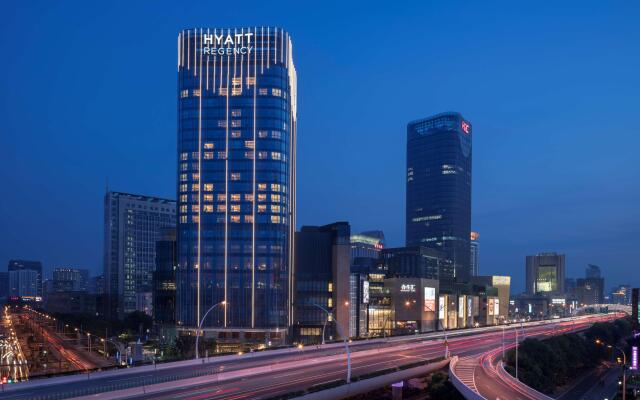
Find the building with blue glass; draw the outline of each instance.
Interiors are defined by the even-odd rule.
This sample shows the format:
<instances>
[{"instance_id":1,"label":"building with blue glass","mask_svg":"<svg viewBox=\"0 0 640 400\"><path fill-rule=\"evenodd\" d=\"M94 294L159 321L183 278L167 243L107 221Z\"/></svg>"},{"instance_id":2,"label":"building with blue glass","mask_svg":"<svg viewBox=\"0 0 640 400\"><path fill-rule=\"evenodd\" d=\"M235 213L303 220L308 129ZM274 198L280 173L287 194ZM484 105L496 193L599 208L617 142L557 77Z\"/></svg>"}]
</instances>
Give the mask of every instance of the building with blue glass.
<instances>
[{"instance_id":1,"label":"building with blue glass","mask_svg":"<svg viewBox=\"0 0 640 400\"><path fill-rule=\"evenodd\" d=\"M406 198L406 246L426 246L444 252L453 265L454 279L459 282L469 282L471 275L470 252L472 155L472 134L471 123L463 118L460 113L448 112L408 123L407 129L407 175Z\"/></svg>"},{"instance_id":2,"label":"building with blue glass","mask_svg":"<svg viewBox=\"0 0 640 400\"><path fill-rule=\"evenodd\" d=\"M246 27L226 29L206 28L184 30L178 34L178 169L177 176L178 218L177 241L178 258L176 318L184 333L195 328L201 320L205 336L215 338L221 351L227 343L245 343L251 346L283 341L292 319L291 297L294 252L296 112L297 78L292 56L292 42L288 33L277 27Z\"/></svg>"}]
</instances>

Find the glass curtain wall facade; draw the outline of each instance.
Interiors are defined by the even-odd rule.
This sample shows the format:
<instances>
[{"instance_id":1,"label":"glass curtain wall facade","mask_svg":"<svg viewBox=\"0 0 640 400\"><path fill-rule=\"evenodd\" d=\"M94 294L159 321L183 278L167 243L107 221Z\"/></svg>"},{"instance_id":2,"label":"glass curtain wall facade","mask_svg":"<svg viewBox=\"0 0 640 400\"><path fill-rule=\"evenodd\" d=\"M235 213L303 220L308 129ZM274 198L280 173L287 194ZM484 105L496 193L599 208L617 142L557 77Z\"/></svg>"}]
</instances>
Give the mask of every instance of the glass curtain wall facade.
<instances>
[{"instance_id":1,"label":"glass curtain wall facade","mask_svg":"<svg viewBox=\"0 0 640 400\"><path fill-rule=\"evenodd\" d=\"M292 43L288 33L274 26L224 29L209 28L184 30L178 34L178 182L177 186L178 216L177 324L186 327L196 327L208 311L217 304L201 325L214 330L266 330L287 328L291 320L292 269L294 254L292 230L295 226L295 167L297 79L292 57Z\"/></svg>"},{"instance_id":2,"label":"glass curtain wall facade","mask_svg":"<svg viewBox=\"0 0 640 400\"><path fill-rule=\"evenodd\" d=\"M431 247L444 252L454 265L455 279L460 282L469 282L471 274L470 255L471 212L472 144L471 123L465 120L459 113L449 112L408 123L407 131L407 175L406 198L406 245Z\"/></svg>"}]
</instances>

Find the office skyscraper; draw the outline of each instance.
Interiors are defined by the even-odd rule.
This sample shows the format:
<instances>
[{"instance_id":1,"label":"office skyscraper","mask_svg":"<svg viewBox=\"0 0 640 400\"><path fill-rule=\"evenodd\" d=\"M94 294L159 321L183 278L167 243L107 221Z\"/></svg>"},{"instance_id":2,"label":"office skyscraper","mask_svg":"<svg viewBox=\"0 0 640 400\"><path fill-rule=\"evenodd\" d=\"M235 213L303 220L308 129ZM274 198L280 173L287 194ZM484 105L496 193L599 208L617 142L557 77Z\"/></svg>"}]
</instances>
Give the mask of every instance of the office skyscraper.
<instances>
[{"instance_id":1,"label":"office skyscraper","mask_svg":"<svg viewBox=\"0 0 640 400\"><path fill-rule=\"evenodd\" d=\"M291 304L295 218L295 184L297 81L292 55L292 44L289 34L278 27L247 27L227 29L204 28L184 30L178 34L178 220L177 324L193 329L214 305L221 304L209 313L203 324L207 335L216 332L245 341L248 331L252 340L279 341L291 321Z\"/></svg>"},{"instance_id":2,"label":"office skyscraper","mask_svg":"<svg viewBox=\"0 0 640 400\"><path fill-rule=\"evenodd\" d=\"M565 255L554 253L540 253L536 255L526 257L526 294L557 295L563 296L565 292L564 284L565 282Z\"/></svg>"},{"instance_id":3,"label":"office skyscraper","mask_svg":"<svg viewBox=\"0 0 640 400\"><path fill-rule=\"evenodd\" d=\"M27 297L36 297L41 298L43 294L43 288L42 265L41 261L15 260L10 260L8 264L8 269L10 285L10 291L12 296Z\"/></svg>"},{"instance_id":4,"label":"office skyscraper","mask_svg":"<svg viewBox=\"0 0 640 400\"><path fill-rule=\"evenodd\" d=\"M407 175L406 198L406 246L427 246L444 252L453 264L456 280L460 282L468 282L471 276L470 257L472 155L472 134L471 123L463 118L459 113L449 112L408 123L407 131Z\"/></svg>"},{"instance_id":5,"label":"office skyscraper","mask_svg":"<svg viewBox=\"0 0 640 400\"><path fill-rule=\"evenodd\" d=\"M105 194L104 205L104 266L105 292L107 299L106 312L110 318L123 318L125 314L138 310L143 311L138 304L138 293L151 291L153 282L153 272L155 268L155 256L156 244L162 228L175 227L176 213L175 201L161 198L110 191Z\"/></svg>"}]
</instances>

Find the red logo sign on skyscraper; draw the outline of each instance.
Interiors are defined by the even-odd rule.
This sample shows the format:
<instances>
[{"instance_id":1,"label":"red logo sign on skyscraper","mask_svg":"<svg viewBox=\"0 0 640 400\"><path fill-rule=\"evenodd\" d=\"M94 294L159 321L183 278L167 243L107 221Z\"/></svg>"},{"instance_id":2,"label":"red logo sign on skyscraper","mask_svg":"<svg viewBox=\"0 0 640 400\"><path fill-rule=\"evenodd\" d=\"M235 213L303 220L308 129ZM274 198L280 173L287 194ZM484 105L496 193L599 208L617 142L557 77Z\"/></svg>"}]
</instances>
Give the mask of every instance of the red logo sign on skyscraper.
<instances>
[{"instance_id":1,"label":"red logo sign on skyscraper","mask_svg":"<svg viewBox=\"0 0 640 400\"><path fill-rule=\"evenodd\" d=\"M470 124L468 122L464 121L461 122L461 127L462 131L466 134L469 134L470 132Z\"/></svg>"}]
</instances>

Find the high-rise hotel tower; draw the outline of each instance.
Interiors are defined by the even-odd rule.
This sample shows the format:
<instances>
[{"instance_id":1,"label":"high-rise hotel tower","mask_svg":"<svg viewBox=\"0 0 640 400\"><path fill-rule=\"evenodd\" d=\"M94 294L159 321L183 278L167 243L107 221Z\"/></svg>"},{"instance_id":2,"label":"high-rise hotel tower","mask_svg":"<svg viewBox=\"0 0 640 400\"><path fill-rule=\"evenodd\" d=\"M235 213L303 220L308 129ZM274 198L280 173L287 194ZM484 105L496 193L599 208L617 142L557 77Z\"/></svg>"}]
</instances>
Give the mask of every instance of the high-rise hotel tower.
<instances>
[{"instance_id":1,"label":"high-rise hotel tower","mask_svg":"<svg viewBox=\"0 0 640 400\"><path fill-rule=\"evenodd\" d=\"M208 336L215 335L219 343L234 339L247 342L265 343L282 339L291 319L291 304L295 218L296 107L297 79L292 56L292 42L288 33L278 27L246 27L229 29L203 28L184 30L178 34L178 181L177 185L178 217L177 323L185 328L197 327L200 320Z\"/></svg>"},{"instance_id":2,"label":"high-rise hotel tower","mask_svg":"<svg viewBox=\"0 0 640 400\"><path fill-rule=\"evenodd\" d=\"M471 275L470 252L471 218L472 132L471 123L455 112L447 112L408 123L407 129L407 175L406 198L406 246L415 246L420 245L438 249L444 252L453 264L456 281L469 283Z\"/></svg>"}]
</instances>

